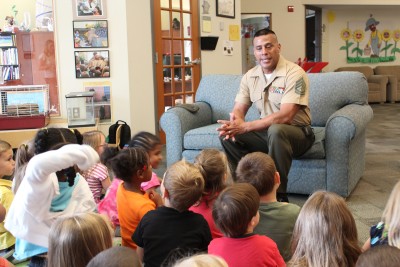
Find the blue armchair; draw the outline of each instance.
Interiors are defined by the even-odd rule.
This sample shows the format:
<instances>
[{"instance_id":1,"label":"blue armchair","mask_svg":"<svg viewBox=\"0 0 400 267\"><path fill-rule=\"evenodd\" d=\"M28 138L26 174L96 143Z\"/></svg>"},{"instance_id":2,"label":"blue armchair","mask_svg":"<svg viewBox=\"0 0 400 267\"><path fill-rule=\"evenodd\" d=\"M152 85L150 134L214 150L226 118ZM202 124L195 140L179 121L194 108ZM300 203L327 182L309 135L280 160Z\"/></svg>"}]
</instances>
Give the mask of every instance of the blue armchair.
<instances>
[{"instance_id":1,"label":"blue armchair","mask_svg":"<svg viewBox=\"0 0 400 267\"><path fill-rule=\"evenodd\" d=\"M310 84L310 107L312 115L312 125L316 138L313 146L302 156L293 160L292 166L289 174L288 193L310 194L316 190L322 189L334 192L346 197L350 194L363 174L365 167L365 133L368 122L373 118L373 112L368 103L368 85L364 75L357 72L334 72L328 73L309 74ZM160 119L160 125L166 134L166 154L168 166L183 158L192 161L201 150L207 148L216 148L222 150L216 129L219 125L215 122L219 119L229 119L229 113L233 108L235 96L239 87L242 75L225 75L218 74L203 76L196 94L196 102L189 108L185 108L185 105L172 108L165 112ZM260 117L255 107L251 107L245 120L254 120Z\"/></svg>"}]
</instances>

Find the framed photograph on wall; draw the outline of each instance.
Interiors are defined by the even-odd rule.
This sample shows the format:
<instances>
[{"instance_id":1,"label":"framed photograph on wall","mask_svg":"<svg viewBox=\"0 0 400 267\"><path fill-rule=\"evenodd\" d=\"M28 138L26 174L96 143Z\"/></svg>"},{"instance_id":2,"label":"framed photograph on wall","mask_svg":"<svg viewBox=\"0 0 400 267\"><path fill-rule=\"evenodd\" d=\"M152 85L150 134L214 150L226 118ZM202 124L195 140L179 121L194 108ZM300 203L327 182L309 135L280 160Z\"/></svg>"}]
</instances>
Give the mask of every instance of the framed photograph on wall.
<instances>
[{"instance_id":1,"label":"framed photograph on wall","mask_svg":"<svg viewBox=\"0 0 400 267\"><path fill-rule=\"evenodd\" d=\"M112 122L112 118L111 97L111 82L107 81L105 82L83 82L84 90L90 92L94 92L94 106L95 118L98 118L100 124L104 123L108 123Z\"/></svg>"},{"instance_id":2,"label":"framed photograph on wall","mask_svg":"<svg viewBox=\"0 0 400 267\"><path fill-rule=\"evenodd\" d=\"M74 48L104 48L108 47L108 24L106 20L85 20L83 21L73 21L73 32Z\"/></svg>"},{"instance_id":3,"label":"framed photograph on wall","mask_svg":"<svg viewBox=\"0 0 400 267\"><path fill-rule=\"evenodd\" d=\"M235 18L235 0L216 0L216 16L223 17L231 18Z\"/></svg>"},{"instance_id":4,"label":"framed photograph on wall","mask_svg":"<svg viewBox=\"0 0 400 267\"><path fill-rule=\"evenodd\" d=\"M75 66L76 78L110 78L109 50L92 50L90 51L74 51L75 59Z\"/></svg>"},{"instance_id":5,"label":"framed photograph on wall","mask_svg":"<svg viewBox=\"0 0 400 267\"><path fill-rule=\"evenodd\" d=\"M72 0L73 6L73 16L74 20L85 19L102 19L106 18L106 0Z\"/></svg>"}]
</instances>

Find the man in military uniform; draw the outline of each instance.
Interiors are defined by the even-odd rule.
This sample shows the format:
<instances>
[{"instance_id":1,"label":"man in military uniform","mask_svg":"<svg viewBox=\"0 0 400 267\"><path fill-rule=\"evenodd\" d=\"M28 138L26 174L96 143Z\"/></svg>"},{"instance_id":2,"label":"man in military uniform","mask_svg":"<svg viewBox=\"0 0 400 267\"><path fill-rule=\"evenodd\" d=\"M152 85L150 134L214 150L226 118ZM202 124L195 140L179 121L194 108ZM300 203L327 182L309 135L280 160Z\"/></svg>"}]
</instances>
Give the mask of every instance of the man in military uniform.
<instances>
[{"instance_id":1,"label":"man in military uniform","mask_svg":"<svg viewBox=\"0 0 400 267\"><path fill-rule=\"evenodd\" d=\"M261 29L255 33L253 41L255 57L259 64L247 72L242 78L240 88L235 100L235 104L229 120L218 120L221 125L218 129L221 141L230 163L234 172L239 160L248 153L259 151L269 154L274 160L281 178L281 182L277 196L277 200L288 202L286 191L287 189L288 175L292 162L292 158L300 156L306 152L312 145L314 141L314 134L311 128L311 114L308 106L309 96L309 80L303 69L294 63L288 61L280 55L281 46L275 33L268 29ZM260 113L260 120L245 122L245 116L248 110L254 102Z\"/></svg>"}]
</instances>

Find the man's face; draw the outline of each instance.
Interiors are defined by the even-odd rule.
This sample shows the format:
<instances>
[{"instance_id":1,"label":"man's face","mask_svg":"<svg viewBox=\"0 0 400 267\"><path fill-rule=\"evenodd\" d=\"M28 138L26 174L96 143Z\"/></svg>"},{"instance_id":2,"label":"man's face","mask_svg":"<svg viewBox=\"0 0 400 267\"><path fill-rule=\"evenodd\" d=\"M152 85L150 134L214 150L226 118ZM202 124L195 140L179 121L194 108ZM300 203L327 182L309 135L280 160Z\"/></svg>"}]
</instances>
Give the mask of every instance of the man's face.
<instances>
[{"instance_id":1,"label":"man's face","mask_svg":"<svg viewBox=\"0 0 400 267\"><path fill-rule=\"evenodd\" d=\"M253 41L254 49L254 54L256 59L259 63L263 69L264 73L272 73L275 69L278 63L280 55L280 49L281 47L277 40L276 36L273 34L264 35L255 37Z\"/></svg>"}]
</instances>

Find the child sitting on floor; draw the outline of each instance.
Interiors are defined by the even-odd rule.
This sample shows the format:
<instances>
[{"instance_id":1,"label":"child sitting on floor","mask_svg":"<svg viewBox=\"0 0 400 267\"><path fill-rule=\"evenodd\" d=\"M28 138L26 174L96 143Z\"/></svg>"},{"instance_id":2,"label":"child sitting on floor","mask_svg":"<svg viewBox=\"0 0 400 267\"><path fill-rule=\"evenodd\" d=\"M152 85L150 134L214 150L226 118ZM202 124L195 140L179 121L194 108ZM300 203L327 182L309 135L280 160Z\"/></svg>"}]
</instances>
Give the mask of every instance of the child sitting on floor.
<instances>
[{"instance_id":1,"label":"child sitting on floor","mask_svg":"<svg viewBox=\"0 0 400 267\"><path fill-rule=\"evenodd\" d=\"M89 261L99 253L107 249L112 247L112 241L113 231L110 223L107 218L102 215L90 212L88 213L82 213L58 218L51 227L49 238L49 248L47 266L78 267L86 267Z\"/></svg>"},{"instance_id":2,"label":"child sitting on floor","mask_svg":"<svg viewBox=\"0 0 400 267\"><path fill-rule=\"evenodd\" d=\"M13 153L11 145L7 141L0 140L0 205L4 211L4 215L6 216L7 211L10 207L14 197L12 190L12 182L10 179L15 169L15 162L13 159ZM13 254L14 250L15 239L13 235L8 231L4 228L4 216L3 218L0 222L0 257L7 258Z\"/></svg>"},{"instance_id":3,"label":"child sitting on floor","mask_svg":"<svg viewBox=\"0 0 400 267\"><path fill-rule=\"evenodd\" d=\"M287 266L291 267L304 266L333 267L354 267L358 258L361 253L361 249L358 244L357 231L355 221L343 198L333 192L317 191L310 196L303 206L301 210L295 225L291 245L293 255Z\"/></svg>"},{"instance_id":4,"label":"child sitting on floor","mask_svg":"<svg viewBox=\"0 0 400 267\"><path fill-rule=\"evenodd\" d=\"M191 211L201 214L205 218L209 225L212 236L214 238L223 237L222 233L218 230L212 217L212 210L214 202L218 195L226 186L226 180L230 179L230 172L226 155L221 151L214 149L205 149L198 154L194 161L196 166L199 167L205 181L205 188L201 200L190 208Z\"/></svg>"},{"instance_id":5,"label":"child sitting on floor","mask_svg":"<svg viewBox=\"0 0 400 267\"><path fill-rule=\"evenodd\" d=\"M255 187L260 196L260 204L259 208L260 218L258 225L255 227L254 232L261 235L266 235L276 242L281 255L286 262L291 259L290 243L294 226L297 218L300 211L300 207L294 204L283 202L277 202L276 193L280 183L280 176L276 169L273 159L267 154L260 152L254 152L248 154L241 159L236 170L236 174L237 182L242 182L249 183Z\"/></svg>"},{"instance_id":6,"label":"child sitting on floor","mask_svg":"<svg viewBox=\"0 0 400 267\"><path fill-rule=\"evenodd\" d=\"M102 190L106 191L109 187L111 183L107 167L103 164L99 162L91 168L82 174L85 178L92 192L95 202L99 204L102 194ZM91 131L83 133L83 144L89 145L101 156L107 144L105 141L105 136L101 131L95 130L96 131Z\"/></svg>"},{"instance_id":7,"label":"child sitting on floor","mask_svg":"<svg viewBox=\"0 0 400 267\"><path fill-rule=\"evenodd\" d=\"M156 192L146 193L141 188L141 183L149 181L152 176L152 167L147 152L141 148L127 148L119 151L112 149L117 154L108 160L115 175L123 181L119 186L117 192L116 200L122 240L122 245L136 249L136 245L132 240L132 235L144 215L151 210L153 210L158 206L162 205L162 201L160 195Z\"/></svg>"},{"instance_id":8,"label":"child sitting on floor","mask_svg":"<svg viewBox=\"0 0 400 267\"><path fill-rule=\"evenodd\" d=\"M259 222L259 213L258 211L260 198L256 189L251 185L247 183L236 183L223 190L214 203L213 212L213 217L217 226L224 235L224 237L213 239L208 248L208 253L222 257L227 262L229 267L256 266L262 266L281 267L286 266L284 261L278 250L276 243L268 237L252 233Z\"/></svg>"},{"instance_id":9,"label":"child sitting on floor","mask_svg":"<svg viewBox=\"0 0 400 267\"><path fill-rule=\"evenodd\" d=\"M183 161L179 161L170 166L165 173L161 186L161 192L165 205L147 213L140 222L132 237L133 241L138 245L137 252L140 258L146 267L157 267L162 266L163 261L167 258L169 253L178 247L184 250L192 250L207 251L207 247L211 239L211 235L209 227L203 216L188 210L193 204L199 200L204 189L204 180L199 170L193 164Z\"/></svg>"}]
</instances>

